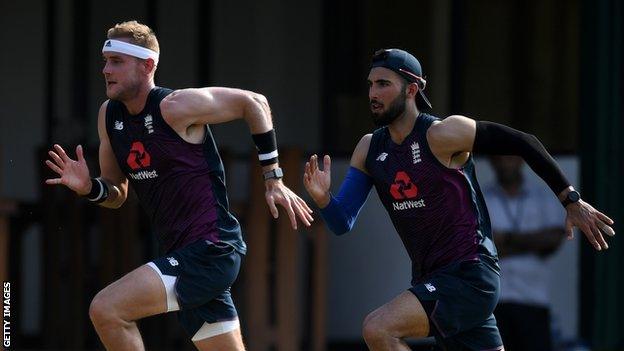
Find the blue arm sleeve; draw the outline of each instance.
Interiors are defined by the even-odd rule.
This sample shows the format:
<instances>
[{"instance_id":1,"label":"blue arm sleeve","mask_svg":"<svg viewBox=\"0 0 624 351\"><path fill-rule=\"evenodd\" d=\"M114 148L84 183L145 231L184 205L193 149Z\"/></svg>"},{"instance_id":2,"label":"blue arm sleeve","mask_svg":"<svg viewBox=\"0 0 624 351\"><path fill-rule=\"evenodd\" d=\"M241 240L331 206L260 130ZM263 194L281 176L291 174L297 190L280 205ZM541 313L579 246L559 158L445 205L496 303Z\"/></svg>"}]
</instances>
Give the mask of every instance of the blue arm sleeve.
<instances>
[{"instance_id":1,"label":"blue arm sleeve","mask_svg":"<svg viewBox=\"0 0 624 351\"><path fill-rule=\"evenodd\" d=\"M355 167L350 167L337 196L331 195L330 203L324 208L320 210L322 216L330 230L337 235L343 234L351 230L360 211L368 196L373 183L370 177Z\"/></svg>"}]
</instances>

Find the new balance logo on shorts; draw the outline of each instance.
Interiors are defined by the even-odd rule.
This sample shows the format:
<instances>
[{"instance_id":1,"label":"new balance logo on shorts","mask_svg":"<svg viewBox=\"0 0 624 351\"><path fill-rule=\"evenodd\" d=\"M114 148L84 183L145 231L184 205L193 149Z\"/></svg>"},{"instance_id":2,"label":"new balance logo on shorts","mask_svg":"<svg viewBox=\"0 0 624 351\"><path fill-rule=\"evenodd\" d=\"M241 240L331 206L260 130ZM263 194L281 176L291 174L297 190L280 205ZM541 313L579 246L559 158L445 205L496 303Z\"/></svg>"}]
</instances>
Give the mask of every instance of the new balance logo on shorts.
<instances>
[{"instance_id":1,"label":"new balance logo on shorts","mask_svg":"<svg viewBox=\"0 0 624 351\"><path fill-rule=\"evenodd\" d=\"M429 292L433 292L437 290L436 289L431 283L425 283L424 285Z\"/></svg>"},{"instance_id":2,"label":"new balance logo on shorts","mask_svg":"<svg viewBox=\"0 0 624 351\"><path fill-rule=\"evenodd\" d=\"M179 264L179 262L173 257L167 257L168 262L172 265L170 266L178 266Z\"/></svg>"}]
</instances>

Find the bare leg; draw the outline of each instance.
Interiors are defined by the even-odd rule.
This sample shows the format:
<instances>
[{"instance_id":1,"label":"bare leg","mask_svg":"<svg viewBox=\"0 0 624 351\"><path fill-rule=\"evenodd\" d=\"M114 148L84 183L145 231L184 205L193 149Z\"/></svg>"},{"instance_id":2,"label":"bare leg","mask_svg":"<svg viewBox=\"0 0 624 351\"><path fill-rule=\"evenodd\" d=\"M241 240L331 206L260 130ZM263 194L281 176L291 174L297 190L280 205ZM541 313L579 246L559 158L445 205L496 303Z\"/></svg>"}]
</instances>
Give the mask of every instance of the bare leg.
<instances>
[{"instance_id":1,"label":"bare leg","mask_svg":"<svg viewBox=\"0 0 624 351\"><path fill-rule=\"evenodd\" d=\"M422 338L427 337L429 330L429 322L425 311L420 302L413 293L406 291L384 305L369 314L365 319L363 327L363 335L367 345L371 351L397 351L410 350L403 338L409 337L416 338Z\"/></svg>"},{"instance_id":2,"label":"bare leg","mask_svg":"<svg viewBox=\"0 0 624 351\"><path fill-rule=\"evenodd\" d=\"M167 306L166 291L159 275L147 265L143 265L114 282L105 288L96 295L91 303L89 314L92 322L102 342L107 350L144 350L144 345L135 321L142 318L166 312Z\"/></svg>"}]
</instances>

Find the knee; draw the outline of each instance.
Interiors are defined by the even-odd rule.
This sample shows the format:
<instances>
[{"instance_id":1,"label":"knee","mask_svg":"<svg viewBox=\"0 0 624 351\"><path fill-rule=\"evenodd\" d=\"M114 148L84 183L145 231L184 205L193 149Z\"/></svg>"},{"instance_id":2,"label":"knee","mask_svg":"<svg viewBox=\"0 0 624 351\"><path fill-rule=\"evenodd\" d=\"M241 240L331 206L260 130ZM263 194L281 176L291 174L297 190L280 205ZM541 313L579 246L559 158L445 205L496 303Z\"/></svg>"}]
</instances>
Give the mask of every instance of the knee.
<instances>
[{"instance_id":1,"label":"knee","mask_svg":"<svg viewBox=\"0 0 624 351\"><path fill-rule=\"evenodd\" d=\"M368 344L370 344L385 338L388 334L385 328L383 323L376 312L373 312L366 316L364 320L362 328L362 333L363 337Z\"/></svg>"},{"instance_id":2,"label":"knee","mask_svg":"<svg viewBox=\"0 0 624 351\"><path fill-rule=\"evenodd\" d=\"M93 324L97 328L102 327L111 326L121 321L117 318L111 302L103 296L102 291L95 296L91 302L89 309L89 316Z\"/></svg>"}]
</instances>

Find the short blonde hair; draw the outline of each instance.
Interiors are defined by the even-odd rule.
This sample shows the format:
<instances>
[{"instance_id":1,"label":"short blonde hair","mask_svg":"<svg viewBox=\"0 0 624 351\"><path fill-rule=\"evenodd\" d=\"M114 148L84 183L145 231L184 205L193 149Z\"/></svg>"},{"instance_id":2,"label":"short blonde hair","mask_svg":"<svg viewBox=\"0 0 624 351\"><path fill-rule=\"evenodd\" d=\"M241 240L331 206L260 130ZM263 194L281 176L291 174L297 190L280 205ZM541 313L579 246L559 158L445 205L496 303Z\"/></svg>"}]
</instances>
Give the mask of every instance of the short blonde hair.
<instances>
[{"instance_id":1,"label":"short blonde hair","mask_svg":"<svg viewBox=\"0 0 624 351\"><path fill-rule=\"evenodd\" d=\"M132 21L128 21L116 24L116 25L108 30L107 35L107 39L115 39L124 38L129 39L131 44L138 45L159 53L159 43L153 30L149 27L134 20Z\"/></svg>"}]
</instances>

